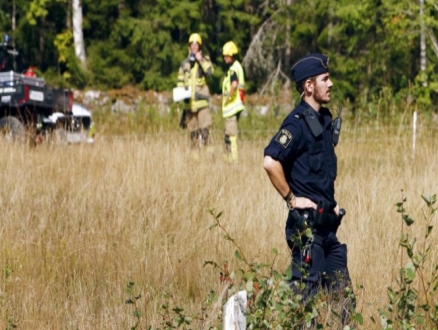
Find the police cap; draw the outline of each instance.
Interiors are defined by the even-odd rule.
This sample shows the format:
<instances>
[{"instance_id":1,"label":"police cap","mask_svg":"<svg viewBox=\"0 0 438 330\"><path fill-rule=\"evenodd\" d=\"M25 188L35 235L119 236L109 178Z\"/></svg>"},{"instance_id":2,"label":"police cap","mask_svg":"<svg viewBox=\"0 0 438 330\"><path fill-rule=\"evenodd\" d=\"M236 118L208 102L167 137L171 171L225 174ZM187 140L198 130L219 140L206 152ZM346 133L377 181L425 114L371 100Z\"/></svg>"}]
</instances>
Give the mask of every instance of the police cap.
<instances>
[{"instance_id":1,"label":"police cap","mask_svg":"<svg viewBox=\"0 0 438 330\"><path fill-rule=\"evenodd\" d=\"M293 79L296 84L298 84L303 81L309 78L325 73L329 72L329 61L328 57L322 54L318 53L314 53L305 56L299 60L292 66L291 70Z\"/></svg>"}]
</instances>

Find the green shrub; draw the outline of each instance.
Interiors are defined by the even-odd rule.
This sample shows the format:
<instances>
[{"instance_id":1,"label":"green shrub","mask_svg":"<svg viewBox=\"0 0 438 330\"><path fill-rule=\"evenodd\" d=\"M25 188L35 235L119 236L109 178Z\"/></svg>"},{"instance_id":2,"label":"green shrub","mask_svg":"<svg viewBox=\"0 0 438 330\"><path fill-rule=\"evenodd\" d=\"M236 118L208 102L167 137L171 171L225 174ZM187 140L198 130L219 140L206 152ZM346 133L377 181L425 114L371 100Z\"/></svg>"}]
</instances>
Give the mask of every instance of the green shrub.
<instances>
[{"instance_id":1,"label":"green shrub","mask_svg":"<svg viewBox=\"0 0 438 330\"><path fill-rule=\"evenodd\" d=\"M237 269L230 269L228 263L220 264L214 261L206 261L204 266L211 266L219 271L221 282L225 288L221 293L211 290L202 310L190 315L185 309L177 304L170 293L164 293L160 312L162 323L159 327L149 327L150 330L185 329L199 328L206 329L222 329L222 311L215 313L209 313L208 308L218 304L222 305L228 298L242 290L246 290L248 299L246 314L247 329L341 329L345 330L360 329L364 324L362 315L354 309L356 297L350 287L340 294L330 294L323 291L304 301L301 294L293 294L287 280L290 276L290 271L283 272L275 269L278 250L272 249L272 262L266 263L249 262L242 250L220 221L222 214L210 209L209 213L214 217L214 223L210 229L219 228L224 234L224 238L236 247L235 256L238 265ZM388 299L386 307L379 309L380 329L429 329L438 327L438 306L437 302L438 278L438 265L434 265L430 268L432 243L430 239L436 214L436 195L430 196L422 195L427 207L427 212L423 212L425 231L421 241L407 233L407 227L411 227L416 222L405 212L405 197L396 206L403 223L400 241L401 259L408 257L405 265L399 269L396 287L387 287ZM136 306L136 301L142 296L132 294L133 283L128 286L129 297L127 302ZM348 324L341 324L342 315L339 309L346 308L350 312ZM135 326L130 329L136 329L141 316L134 307ZM371 321L379 328L375 319L371 316ZM427 269L433 269L431 273L427 273Z\"/></svg>"},{"instance_id":2,"label":"green shrub","mask_svg":"<svg viewBox=\"0 0 438 330\"><path fill-rule=\"evenodd\" d=\"M438 278L438 265L432 265L432 270L431 274L427 274L427 270L430 269L431 258L430 252L433 244L429 239L433 229L433 220L436 220L436 195L431 196L423 195L422 197L427 206L427 212L422 213L425 226L425 231L421 241L410 235L404 225L408 227L413 225L414 221L406 212L404 207L406 200L404 197L401 202L397 203L397 210L401 215L403 223L400 241L400 248L402 251L401 258L407 258L407 262L400 268L395 288L387 287L388 301L386 308L379 310L382 329L430 329L438 327L438 307L437 300Z\"/></svg>"}]
</instances>

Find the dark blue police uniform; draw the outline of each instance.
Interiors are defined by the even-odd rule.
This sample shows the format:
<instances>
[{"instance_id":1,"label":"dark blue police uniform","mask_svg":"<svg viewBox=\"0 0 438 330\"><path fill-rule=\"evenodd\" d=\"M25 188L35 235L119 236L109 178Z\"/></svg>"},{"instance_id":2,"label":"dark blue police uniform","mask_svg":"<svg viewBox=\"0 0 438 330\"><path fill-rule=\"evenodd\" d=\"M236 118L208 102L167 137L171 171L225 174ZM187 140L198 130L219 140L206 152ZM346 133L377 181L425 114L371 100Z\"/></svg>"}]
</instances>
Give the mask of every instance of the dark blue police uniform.
<instances>
[{"instance_id":1,"label":"dark blue police uniform","mask_svg":"<svg viewBox=\"0 0 438 330\"><path fill-rule=\"evenodd\" d=\"M334 198L334 183L337 173L337 161L331 135L332 117L330 111L325 108L321 108L319 113L314 110L306 103L303 100L295 109L292 113L288 115L282 124L279 131L265 150L265 154L279 161L283 166L287 181L295 196L300 197L306 197L315 202L321 200L326 200L332 210L337 204ZM323 126L323 132L319 137L315 138L310 130L303 117L306 110L309 112L308 116L312 116Z\"/></svg>"},{"instance_id":2,"label":"dark blue police uniform","mask_svg":"<svg viewBox=\"0 0 438 330\"><path fill-rule=\"evenodd\" d=\"M305 102L301 102L284 120L278 132L272 139L264 151L264 156L269 156L281 163L288 185L296 197L305 197L316 203L324 203L324 214L321 221L315 222L318 215L314 209L303 210L295 209L289 211L285 229L287 242L292 251L292 283L301 280L306 283L307 291L305 295L312 295L317 292L319 285L329 289L346 287L350 281L347 265L347 246L338 241L336 232L340 224L340 218L336 216L333 210L337 204L334 195L334 184L337 174L337 160L332 135L332 116L329 110L323 107L317 112ZM316 137L310 126L310 122L317 123L322 130ZM305 237L304 232L307 227L311 227L312 237ZM304 269L307 276L301 276ZM320 74L317 70L313 70L316 74Z\"/></svg>"}]
</instances>

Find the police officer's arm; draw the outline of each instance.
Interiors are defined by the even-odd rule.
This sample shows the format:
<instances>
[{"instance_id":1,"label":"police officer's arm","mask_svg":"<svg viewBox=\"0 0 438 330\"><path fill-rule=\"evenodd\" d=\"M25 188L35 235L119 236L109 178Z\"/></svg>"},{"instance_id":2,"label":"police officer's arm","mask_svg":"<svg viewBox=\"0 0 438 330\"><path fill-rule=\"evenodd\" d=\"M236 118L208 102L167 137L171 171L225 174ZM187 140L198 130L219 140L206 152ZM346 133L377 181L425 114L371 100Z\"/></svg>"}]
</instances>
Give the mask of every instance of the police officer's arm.
<instances>
[{"instance_id":1,"label":"police officer's arm","mask_svg":"<svg viewBox=\"0 0 438 330\"><path fill-rule=\"evenodd\" d=\"M305 144L306 141L303 139L302 122L294 116L288 116L283 123L279 131L272 139L264 151L264 167L272 183L281 196L288 199L288 206L291 207L300 209L307 208L316 208L316 204L309 199L304 197L295 197L295 195L290 195L291 190L284 171L284 165L293 162L297 154L304 147L300 144Z\"/></svg>"},{"instance_id":2,"label":"police officer's arm","mask_svg":"<svg viewBox=\"0 0 438 330\"><path fill-rule=\"evenodd\" d=\"M284 198L289 193L290 189L285 177L284 171L281 163L270 156L266 155L264 158L263 166L266 171L271 182L280 195Z\"/></svg>"},{"instance_id":3,"label":"police officer's arm","mask_svg":"<svg viewBox=\"0 0 438 330\"><path fill-rule=\"evenodd\" d=\"M266 171L271 182L280 195L284 198L289 194L290 190L289 186L286 180L285 174L281 163L267 154L264 158L263 166ZM304 197L296 197L291 200L291 205L288 206L298 209L312 208L316 209L316 204L309 199Z\"/></svg>"}]
</instances>

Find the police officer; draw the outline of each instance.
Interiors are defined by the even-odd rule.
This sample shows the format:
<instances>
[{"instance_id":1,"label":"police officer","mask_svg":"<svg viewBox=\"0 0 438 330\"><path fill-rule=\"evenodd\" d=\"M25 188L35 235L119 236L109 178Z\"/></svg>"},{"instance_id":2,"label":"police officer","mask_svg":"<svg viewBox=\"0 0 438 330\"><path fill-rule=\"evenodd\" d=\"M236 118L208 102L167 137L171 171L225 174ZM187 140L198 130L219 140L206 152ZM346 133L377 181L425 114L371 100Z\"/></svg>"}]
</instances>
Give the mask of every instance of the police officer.
<instances>
[{"instance_id":1,"label":"police officer","mask_svg":"<svg viewBox=\"0 0 438 330\"><path fill-rule=\"evenodd\" d=\"M332 115L324 105L330 101L333 83L330 78L328 58L324 54L315 53L303 57L292 66L292 77L301 96L301 102L284 120L278 132L272 139L264 151L264 167L274 187L286 202L289 210L286 226L286 239L292 253L292 270L291 287L296 291L300 282L305 283L304 297L308 297L316 293L320 287L332 290L343 290L350 282L347 264L347 246L339 242L336 233L344 211L339 208L334 196L334 184L337 173L337 160L334 149L337 139L332 130ZM310 229L311 235L306 236Z\"/></svg>"},{"instance_id":2,"label":"police officer","mask_svg":"<svg viewBox=\"0 0 438 330\"><path fill-rule=\"evenodd\" d=\"M209 129L212 124L212 116L209 108L210 92L205 78L212 76L213 70L213 66L209 57L202 53L202 37L197 33L192 33L189 38L188 56L182 62L179 69L177 86L182 87L191 88L191 98L187 99L185 104L184 115L182 119L181 125L189 130L192 143L192 147L198 147L201 140L201 145L206 145L209 141Z\"/></svg>"},{"instance_id":3,"label":"police officer","mask_svg":"<svg viewBox=\"0 0 438 330\"><path fill-rule=\"evenodd\" d=\"M245 109L244 102L244 94L245 80L244 73L241 63L235 58L238 53L238 49L236 45L232 40L223 45L223 52L224 62L228 65L228 70L222 84L222 113L225 123L225 144L228 155L227 160L235 163L238 159L237 143L238 127L238 123L241 112Z\"/></svg>"}]
</instances>

